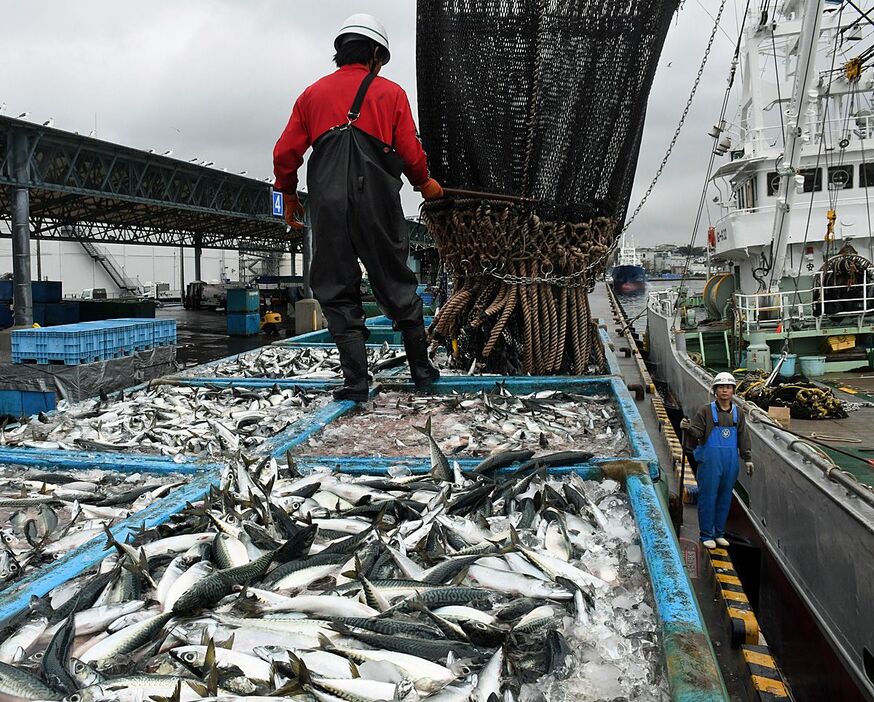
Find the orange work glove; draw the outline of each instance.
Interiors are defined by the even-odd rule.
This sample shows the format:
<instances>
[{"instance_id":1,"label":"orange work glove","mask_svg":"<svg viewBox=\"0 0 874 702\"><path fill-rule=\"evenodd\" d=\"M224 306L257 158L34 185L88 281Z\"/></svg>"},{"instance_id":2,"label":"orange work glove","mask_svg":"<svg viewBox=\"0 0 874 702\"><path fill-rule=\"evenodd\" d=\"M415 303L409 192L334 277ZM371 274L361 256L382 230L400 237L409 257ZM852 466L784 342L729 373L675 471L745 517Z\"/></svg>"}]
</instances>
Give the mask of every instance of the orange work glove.
<instances>
[{"instance_id":1,"label":"orange work glove","mask_svg":"<svg viewBox=\"0 0 874 702\"><path fill-rule=\"evenodd\" d=\"M429 200L438 199L444 196L443 188L435 179L430 178L417 187L422 194L424 199Z\"/></svg>"},{"instance_id":2,"label":"orange work glove","mask_svg":"<svg viewBox=\"0 0 874 702\"><path fill-rule=\"evenodd\" d=\"M286 193L283 193L284 213L286 223L292 229L298 231L303 229L304 209L297 196Z\"/></svg>"}]
</instances>

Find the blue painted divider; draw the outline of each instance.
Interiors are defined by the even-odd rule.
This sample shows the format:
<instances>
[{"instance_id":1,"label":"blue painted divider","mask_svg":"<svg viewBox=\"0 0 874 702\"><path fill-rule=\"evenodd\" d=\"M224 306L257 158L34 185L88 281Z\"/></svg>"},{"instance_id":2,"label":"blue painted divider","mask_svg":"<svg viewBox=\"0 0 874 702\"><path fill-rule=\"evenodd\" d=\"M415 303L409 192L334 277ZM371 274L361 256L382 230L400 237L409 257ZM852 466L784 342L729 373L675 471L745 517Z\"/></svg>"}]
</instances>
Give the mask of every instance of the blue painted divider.
<instances>
[{"instance_id":1,"label":"blue painted divider","mask_svg":"<svg viewBox=\"0 0 874 702\"><path fill-rule=\"evenodd\" d=\"M166 457L138 453L74 451L1 447L0 452L0 464L43 468L47 470L68 470L97 469L131 473L138 472L160 474L193 474L216 470L218 465L193 462L177 463Z\"/></svg>"},{"instance_id":2,"label":"blue painted divider","mask_svg":"<svg viewBox=\"0 0 874 702\"><path fill-rule=\"evenodd\" d=\"M637 525L661 627L665 663L671 691L671 698L680 702L726 701L730 699L724 685L703 617L685 570L669 517L648 475L628 475L625 488Z\"/></svg>"},{"instance_id":3,"label":"blue painted divider","mask_svg":"<svg viewBox=\"0 0 874 702\"><path fill-rule=\"evenodd\" d=\"M213 377L206 376L204 377L172 377L172 383L176 385L219 389L233 387L259 389L277 387L281 389L288 389L296 387L316 390L336 387L342 384L342 380L280 378L279 379L261 378Z\"/></svg>"},{"instance_id":4,"label":"blue painted divider","mask_svg":"<svg viewBox=\"0 0 874 702\"><path fill-rule=\"evenodd\" d=\"M414 474L426 474L430 472L430 460L422 457L395 457L389 458L322 456L295 457L295 465L306 473L317 467L327 467L347 474L386 475L390 467L405 466ZM585 479L592 480L602 479L604 475L600 465L616 459L595 459L587 463L553 468L548 472L552 475L559 475L575 472ZM480 463L484 458L470 458L450 459L450 463L457 462L463 471L471 470ZM498 474L512 472L517 465L513 467L499 469Z\"/></svg>"},{"instance_id":5,"label":"blue painted divider","mask_svg":"<svg viewBox=\"0 0 874 702\"><path fill-rule=\"evenodd\" d=\"M106 536L101 536L90 540L58 560L25 577L0 595L0 625L26 609L32 596L42 597L56 587L79 575L103 560L110 553L106 548ZM114 526L110 529L117 541L124 542L138 529L149 529L165 522L174 514L182 510L188 503L197 501L207 494L210 487L219 485L219 472L210 471L191 480L186 484Z\"/></svg>"},{"instance_id":6,"label":"blue painted divider","mask_svg":"<svg viewBox=\"0 0 874 702\"><path fill-rule=\"evenodd\" d=\"M499 384L518 395L551 389L580 394L608 395L617 406L618 414L629 441L631 455L626 458L648 462L653 480L659 476L659 464L642 419L633 400L621 380L615 377L537 376L524 377L484 376L443 376L431 386L434 393L474 393L484 390L489 391ZM185 385L207 387L237 387L260 388L277 386L281 388L296 387L312 389L324 389L337 386L340 381L312 381L288 379L239 378L180 378L173 381ZM372 389L399 389L412 391L414 387L411 380L385 377ZM318 426L315 431L350 409L333 414L337 410L330 405L321 411L314 420ZM328 412L323 416L330 417L325 421L320 420L321 412ZM296 424L286 431L297 431ZM282 452L296 445L292 442Z\"/></svg>"}]
</instances>

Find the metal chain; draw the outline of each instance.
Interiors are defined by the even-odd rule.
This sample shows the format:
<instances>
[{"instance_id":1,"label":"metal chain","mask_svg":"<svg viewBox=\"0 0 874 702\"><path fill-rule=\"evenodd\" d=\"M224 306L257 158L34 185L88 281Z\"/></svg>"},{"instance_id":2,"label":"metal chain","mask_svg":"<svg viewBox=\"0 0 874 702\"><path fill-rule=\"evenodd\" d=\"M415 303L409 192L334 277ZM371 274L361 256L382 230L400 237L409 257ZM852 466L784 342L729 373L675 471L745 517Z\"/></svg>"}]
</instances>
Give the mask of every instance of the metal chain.
<instances>
[{"instance_id":1,"label":"metal chain","mask_svg":"<svg viewBox=\"0 0 874 702\"><path fill-rule=\"evenodd\" d=\"M515 285L525 285L546 284L570 288L576 288L583 287L588 283L585 279L585 270L581 271L565 276L553 276L549 275L528 277L517 276L512 274L502 274L497 272L497 270L483 270L481 275L487 275L507 283Z\"/></svg>"},{"instance_id":2,"label":"metal chain","mask_svg":"<svg viewBox=\"0 0 874 702\"><path fill-rule=\"evenodd\" d=\"M653 178L641 200L621 230L620 235L627 229L634 220L651 194L665 167L672 153L690 109L704 71L719 25L722 14L727 0L722 0L700 65L694 82L680 119L664 156Z\"/></svg>"},{"instance_id":3,"label":"metal chain","mask_svg":"<svg viewBox=\"0 0 874 702\"><path fill-rule=\"evenodd\" d=\"M641 210L653 190L663 171L672 153L690 109L701 80L719 25L727 0L722 0L700 65L694 82L680 119L664 156L650 184L632 214L626 221L607 253L598 260L591 262L583 272L584 273L604 261L612 254L619 242L623 233L627 230Z\"/></svg>"}]
</instances>

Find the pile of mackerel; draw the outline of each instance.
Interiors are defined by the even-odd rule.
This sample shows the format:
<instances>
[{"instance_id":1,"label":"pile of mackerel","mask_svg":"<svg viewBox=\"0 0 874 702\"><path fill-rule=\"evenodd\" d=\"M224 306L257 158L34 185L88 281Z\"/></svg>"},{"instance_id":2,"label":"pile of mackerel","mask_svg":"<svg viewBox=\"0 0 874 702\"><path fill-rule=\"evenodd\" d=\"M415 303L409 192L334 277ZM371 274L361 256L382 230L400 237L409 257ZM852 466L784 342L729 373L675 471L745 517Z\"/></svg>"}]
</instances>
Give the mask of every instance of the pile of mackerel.
<instances>
[{"instance_id":1,"label":"pile of mackerel","mask_svg":"<svg viewBox=\"0 0 874 702\"><path fill-rule=\"evenodd\" d=\"M359 702L432 700L442 702L533 702L537 700L667 699L657 627L637 535L625 497L615 480L586 481L575 475L549 476L548 465L586 457L555 453L532 459L533 451L494 453L468 472L448 460L431 441L431 474L412 474L401 467L382 476L349 476L325 470L301 475L291 458L280 466L273 458L228 464L217 488L157 528L140 531L130 543L118 543L108 530L135 504L131 477L90 476L100 499L71 494L70 488L31 476L17 496L7 482L1 504L15 515L4 529L4 549L20 563L45 563L63 553L57 546L81 523L83 537L103 528L109 554L100 565L36 600L0 633L0 694L33 701L280 699ZM146 501L161 493L153 478L141 478ZM115 491L129 502L98 508Z\"/></svg>"},{"instance_id":2,"label":"pile of mackerel","mask_svg":"<svg viewBox=\"0 0 874 702\"><path fill-rule=\"evenodd\" d=\"M263 455L267 440L330 401L329 389L193 387L165 384L78 403L0 430L0 443L24 448L161 453L179 460L209 460L223 465L212 490L158 527L139 530L122 544L111 530L192 477L109 471L44 472L0 467L2 534L0 600L26 577L96 538L107 554L102 562L39 598L0 628L0 696L16 700L176 702L191 700L286 700L326 702L544 702L668 699L657 620L635 525L620 483L551 470L586 462L594 455L627 456L626 438L610 397L550 390L517 395L498 383L493 390L428 396L399 391L382 391L371 404L342 416L280 461ZM336 456L396 456L383 475L352 475L335 471ZM427 456L430 473L415 473L414 456Z\"/></svg>"},{"instance_id":3,"label":"pile of mackerel","mask_svg":"<svg viewBox=\"0 0 874 702\"><path fill-rule=\"evenodd\" d=\"M244 353L230 359L189 370L188 375L224 377L314 380L342 380L337 347L291 346L270 345L257 350ZM406 355L403 349L385 342L381 347L369 346L367 350L369 371L373 375L403 367L406 363ZM438 351L432 359L443 375L460 375L458 371L448 369L449 358L446 354Z\"/></svg>"}]
</instances>

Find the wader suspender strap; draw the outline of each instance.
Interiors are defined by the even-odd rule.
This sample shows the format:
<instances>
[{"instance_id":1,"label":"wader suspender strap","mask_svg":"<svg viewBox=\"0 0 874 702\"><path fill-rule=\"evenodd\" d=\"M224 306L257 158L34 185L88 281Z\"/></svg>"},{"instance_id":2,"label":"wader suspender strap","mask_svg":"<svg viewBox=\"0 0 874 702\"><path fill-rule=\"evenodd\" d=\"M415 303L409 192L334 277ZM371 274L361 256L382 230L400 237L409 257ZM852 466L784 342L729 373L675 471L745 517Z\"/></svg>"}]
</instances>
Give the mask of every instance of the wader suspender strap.
<instances>
[{"instance_id":1,"label":"wader suspender strap","mask_svg":"<svg viewBox=\"0 0 874 702\"><path fill-rule=\"evenodd\" d=\"M352 105L347 114L349 125L358 119L365 95L370 85L377 76L373 73L368 73L361 83Z\"/></svg>"}]
</instances>

